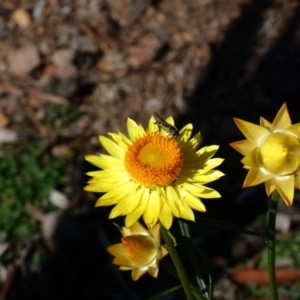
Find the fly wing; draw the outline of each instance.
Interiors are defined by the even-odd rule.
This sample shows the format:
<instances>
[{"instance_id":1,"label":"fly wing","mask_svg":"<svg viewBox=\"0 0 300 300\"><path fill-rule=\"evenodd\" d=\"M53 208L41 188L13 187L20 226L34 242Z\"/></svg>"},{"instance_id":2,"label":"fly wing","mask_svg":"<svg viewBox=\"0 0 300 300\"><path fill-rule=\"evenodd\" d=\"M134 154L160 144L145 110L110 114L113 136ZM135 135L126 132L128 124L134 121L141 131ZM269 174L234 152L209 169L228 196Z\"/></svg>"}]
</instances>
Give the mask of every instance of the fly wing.
<instances>
[{"instance_id":1,"label":"fly wing","mask_svg":"<svg viewBox=\"0 0 300 300\"><path fill-rule=\"evenodd\" d=\"M159 115L155 112L154 113L155 115L161 122L166 123L166 121Z\"/></svg>"}]
</instances>

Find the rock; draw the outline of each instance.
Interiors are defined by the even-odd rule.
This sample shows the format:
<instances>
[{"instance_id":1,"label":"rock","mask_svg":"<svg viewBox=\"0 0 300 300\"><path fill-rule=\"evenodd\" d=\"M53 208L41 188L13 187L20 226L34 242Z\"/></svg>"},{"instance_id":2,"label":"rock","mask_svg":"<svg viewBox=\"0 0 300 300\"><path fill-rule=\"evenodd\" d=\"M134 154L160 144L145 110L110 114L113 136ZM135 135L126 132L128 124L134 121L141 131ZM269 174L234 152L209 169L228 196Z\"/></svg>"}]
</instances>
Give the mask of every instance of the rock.
<instances>
[{"instance_id":1,"label":"rock","mask_svg":"<svg viewBox=\"0 0 300 300\"><path fill-rule=\"evenodd\" d=\"M0 108L0 128L2 128L6 127L9 122L9 120L6 116L1 110Z\"/></svg>"},{"instance_id":2,"label":"rock","mask_svg":"<svg viewBox=\"0 0 300 300\"><path fill-rule=\"evenodd\" d=\"M29 73L40 64L40 59L38 51L36 46L32 44L27 44L9 53L8 56L9 73L13 75L20 76L25 76Z\"/></svg>"},{"instance_id":3,"label":"rock","mask_svg":"<svg viewBox=\"0 0 300 300\"><path fill-rule=\"evenodd\" d=\"M128 62L131 67L135 69L139 68L142 65L147 62L151 61L155 56L162 43L156 37L150 36L144 36L137 45L133 46L132 45L129 49Z\"/></svg>"},{"instance_id":4,"label":"rock","mask_svg":"<svg viewBox=\"0 0 300 300\"><path fill-rule=\"evenodd\" d=\"M74 57L74 51L71 49L61 49L56 51L55 51L52 57L52 61L55 66L56 66L55 70L55 74L57 78L64 79L74 78L76 77L78 72L76 67L72 62L72 61Z\"/></svg>"},{"instance_id":5,"label":"rock","mask_svg":"<svg viewBox=\"0 0 300 300\"><path fill-rule=\"evenodd\" d=\"M59 191L54 189L55 190L52 190L49 196L49 201L55 206L62 209L66 209L68 207L69 203L69 201L66 195L63 193Z\"/></svg>"},{"instance_id":6,"label":"rock","mask_svg":"<svg viewBox=\"0 0 300 300\"><path fill-rule=\"evenodd\" d=\"M10 129L6 128L2 128L1 130L0 128L0 143L14 143L18 140L18 136L16 132Z\"/></svg>"},{"instance_id":7,"label":"rock","mask_svg":"<svg viewBox=\"0 0 300 300\"><path fill-rule=\"evenodd\" d=\"M19 27L24 28L26 28L30 26L31 24L31 19L29 14L26 10L22 8L17 8L12 14L12 18L16 23Z\"/></svg>"}]
</instances>

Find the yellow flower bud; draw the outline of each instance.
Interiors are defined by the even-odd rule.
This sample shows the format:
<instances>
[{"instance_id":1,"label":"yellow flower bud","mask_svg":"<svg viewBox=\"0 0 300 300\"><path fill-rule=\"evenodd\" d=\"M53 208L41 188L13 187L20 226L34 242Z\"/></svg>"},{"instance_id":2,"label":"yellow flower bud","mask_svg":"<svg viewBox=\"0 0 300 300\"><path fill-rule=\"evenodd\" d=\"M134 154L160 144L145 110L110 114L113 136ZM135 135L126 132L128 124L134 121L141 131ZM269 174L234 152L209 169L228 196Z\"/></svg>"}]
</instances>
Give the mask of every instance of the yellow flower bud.
<instances>
[{"instance_id":1,"label":"yellow flower bud","mask_svg":"<svg viewBox=\"0 0 300 300\"><path fill-rule=\"evenodd\" d=\"M120 270L132 270L132 280L138 280L141 276L147 272L152 276L156 278L158 275L159 266L158 265L159 260L169 253L166 248L160 244L160 224L158 223L150 230L145 229L138 221L130 227L122 227L122 237L121 239L122 243L109 246L106 250L115 257L113 260L113 264L118 265Z\"/></svg>"}]
</instances>

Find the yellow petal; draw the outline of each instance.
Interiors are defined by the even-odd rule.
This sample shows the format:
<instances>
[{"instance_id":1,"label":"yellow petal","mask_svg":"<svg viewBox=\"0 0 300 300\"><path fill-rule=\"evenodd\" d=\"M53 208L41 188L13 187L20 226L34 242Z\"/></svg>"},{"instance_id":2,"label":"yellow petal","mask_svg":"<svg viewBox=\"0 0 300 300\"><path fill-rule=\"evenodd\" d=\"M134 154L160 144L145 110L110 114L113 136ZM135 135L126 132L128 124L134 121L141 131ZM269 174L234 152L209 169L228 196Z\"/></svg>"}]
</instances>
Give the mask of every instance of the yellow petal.
<instances>
[{"instance_id":1,"label":"yellow petal","mask_svg":"<svg viewBox=\"0 0 300 300\"><path fill-rule=\"evenodd\" d=\"M193 209L195 209L202 212L206 212L206 209L204 205L199 198L196 197L191 194L185 190L181 189L178 189L180 194L180 196L182 200L183 201Z\"/></svg>"},{"instance_id":2,"label":"yellow petal","mask_svg":"<svg viewBox=\"0 0 300 300\"><path fill-rule=\"evenodd\" d=\"M116 245L109 246L107 249L108 252L113 255L116 256L113 260L112 262L115 266L116 265L120 266L119 269L128 270L132 269L134 266L134 265L126 255L124 252L122 244L114 244ZM114 247L116 247L119 246L120 251L119 251Z\"/></svg>"},{"instance_id":3,"label":"yellow petal","mask_svg":"<svg viewBox=\"0 0 300 300\"><path fill-rule=\"evenodd\" d=\"M108 133L109 138L112 140L126 152L128 148L128 145L132 144L132 142L123 135L123 137L121 133L115 134L117 133ZM125 139L123 138L125 137Z\"/></svg>"},{"instance_id":4,"label":"yellow petal","mask_svg":"<svg viewBox=\"0 0 300 300\"><path fill-rule=\"evenodd\" d=\"M175 205L175 200L177 197L176 193L175 192L173 187L169 186L167 187L166 187L165 191L162 191L162 198L163 202L167 203L167 204L170 208L174 216L179 218L179 211L176 204Z\"/></svg>"},{"instance_id":5,"label":"yellow petal","mask_svg":"<svg viewBox=\"0 0 300 300\"><path fill-rule=\"evenodd\" d=\"M149 201L144 199L148 199L149 195L149 189L144 187L141 187L137 192L137 193L136 197L139 198L139 201L135 209L133 210L126 216L125 221L125 225L126 227L130 227L134 224L135 224L137 220L141 217L145 210L145 208L148 202Z\"/></svg>"},{"instance_id":6,"label":"yellow petal","mask_svg":"<svg viewBox=\"0 0 300 300\"><path fill-rule=\"evenodd\" d=\"M92 178L94 179L89 180L88 185L84 187L84 190L90 192L102 193L110 191L113 187L114 189L114 184L110 183L106 183L104 182L100 184L101 183L93 184L92 181L96 178Z\"/></svg>"},{"instance_id":7,"label":"yellow petal","mask_svg":"<svg viewBox=\"0 0 300 300\"><path fill-rule=\"evenodd\" d=\"M95 207L102 206L108 206L116 204L119 202L119 199L114 198L102 200L100 196L96 202Z\"/></svg>"},{"instance_id":8,"label":"yellow petal","mask_svg":"<svg viewBox=\"0 0 300 300\"><path fill-rule=\"evenodd\" d=\"M127 128L129 137L131 141L133 141L137 138L139 137L139 127L137 123L133 120L129 118L127 120Z\"/></svg>"},{"instance_id":9,"label":"yellow petal","mask_svg":"<svg viewBox=\"0 0 300 300\"><path fill-rule=\"evenodd\" d=\"M157 278L159 269L157 268L149 268L148 272L152 277Z\"/></svg>"},{"instance_id":10,"label":"yellow petal","mask_svg":"<svg viewBox=\"0 0 300 300\"><path fill-rule=\"evenodd\" d=\"M110 168L113 166L122 166L124 165L123 161L117 158L110 156L101 154L101 155L98 156L94 155L89 155L85 156L85 160L86 160L92 164L102 169Z\"/></svg>"},{"instance_id":11,"label":"yellow petal","mask_svg":"<svg viewBox=\"0 0 300 300\"><path fill-rule=\"evenodd\" d=\"M190 183L185 182L178 186L178 187L185 190L189 192L193 195L197 197L200 197L204 191L204 186L202 186L200 187L194 184L190 184Z\"/></svg>"},{"instance_id":12,"label":"yellow petal","mask_svg":"<svg viewBox=\"0 0 300 300\"><path fill-rule=\"evenodd\" d=\"M155 116L151 116L151 117L148 124L148 131L151 133L155 133L159 132L159 128L157 124L156 125L156 121L154 117Z\"/></svg>"},{"instance_id":13,"label":"yellow petal","mask_svg":"<svg viewBox=\"0 0 300 300\"><path fill-rule=\"evenodd\" d=\"M189 139L191 140L187 143L190 144L192 147L192 149L197 149L201 142L201 135L199 131L198 133L194 135L192 139Z\"/></svg>"},{"instance_id":14,"label":"yellow petal","mask_svg":"<svg viewBox=\"0 0 300 300\"><path fill-rule=\"evenodd\" d=\"M175 124L174 120L172 116L170 116L166 118L165 121L173 126L175 126Z\"/></svg>"},{"instance_id":15,"label":"yellow petal","mask_svg":"<svg viewBox=\"0 0 300 300\"><path fill-rule=\"evenodd\" d=\"M164 228L168 229L170 228L172 224L173 218L172 209L171 211L170 206L165 203L164 202L163 207L159 215L159 219L162 224L164 227Z\"/></svg>"},{"instance_id":16,"label":"yellow petal","mask_svg":"<svg viewBox=\"0 0 300 300\"><path fill-rule=\"evenodd\" d=\"M247 175L243 184L243 187L247 187L256 185L266 181L272 178L272 174L264 172L263 171L261 168L250 168L250 169Z\"/></svg>"},{"instance_id":17,"label":"yellow petal","mask_svg":"<svg viewBox=\"0 0 300 300\"><path fill-rule=\"evenodd\" d=\"M120 186L116 186L98 199L95 205L96 207L99 206L105 206L112 205L108 203L118 203L118 202L129 194L133 192L137 187L135 183L133 182L128 182L127 184Z\"/></svg>"},{"instance_id":18,"label":"yellow petal","mask_svg":"<svg viewBox=\"0 0 300 300\"><path fill-rule=\"evenodd\" d=\"M187 142L190 139L191 133L192 135L193 125L190 123L186 125L179 131L180 138L180 142L181 141Z\"/></svg>"},{"instance_id":19,"label":"yellow petal","mask_svg":"<svg viewBox=\"0 0 300 300\"><path fill-rule=\"evenodd\" d=\"M122 137L117 133L108 132L107 134L109 139L113 141L118 144L119 144L120 141L122 141Z\"/></svg>"},{"instance_id":20,"label":"yellow petal","mask_svg":"<svg viewBox=\"0 0 300 300\"><path fill-rule=\"evenodd\" d=\"M179 189L177 188L169 187L168 192L168 193L174 201L174 203L177 208L179 212L179 217L194 221L194 215L192 211L185 202L184 203L180 197Z\"/></svg>"},{"instance_id":21,"label":"yellow petal","mask_svg":"<svg viewBox=\"0 0 300 300\"><path fill-rule=\"evenodd\" d=\"M286 131L283 131L291 134L296 138L299 139L300 137L300 123L296 123L298 124L295 124L291 126L284 130Z\"/></svg>"},{"instance_id":22,"label":"yellow petal","mask_svg":"<svg viewBox=\"0 0 300 300\"><path fill-rule=\"evenodd\" d=\"M122 231L121 229L122 235L124 237L130 235L135 235L140 234L145 235L149 235L148 231L146 229L140 222L137 222L132 225L133 226L127 227L122 227Z\"/></svg>"},{"instance_id":23,"label":"yellow petal","mask_svg":"<svg viewBox=\"0 0 300 300\"><path fill-rule=\"evenodd\" d=\"M160 198L157 192L158 191L151 191L148 202L146 206L145 211L143 215L143 218L148 227L151 228L157 223L158 218L161 208Z\"/></svg>"},{"instance_id":24,"label":"yellow petal","mask_svg":"<svg viewBox=\"0 0 300 300\"><path fill-rule=\"evenodd\" d=\"M109 219L114 218L121 215L126 215L130 213L136 209L136 208L142 206L140 205L142 193L143 188L138 190L134 189L133 190L121 199L117 205L112 210L109 216Z\"/></svg>"},{"instance_id":25,"label":"yellow petal","mask_svg":"<svg viewBox=\"0 0 300 300\"><path fill-rule=\"evenodd\" d=\"M265 184L265 185L267 196L269 196L273 193L275 189L275 185L273 183L272 179L270 179L266 181Z\"/></svg>"},{"instance_id":26,"label":"yellow petal","mask_svg":"<svg viewBox=\"0 0 300 300\"><path fill-rule=\"evenodd\" d=\"M268 121L262 117L260 117L260 125L264 127L269 130L270 130L272 124Z\"/></svg>"},{"instance_id":27,"label":"yellow petal","mask_svg":"<svg viewBox=\"0 0 300 300\"><path fill-rule=\"evenodd\" d=\"M202 184L208 183L216 180L225 175L225 174L220 171L216 170L210 170L204 174L198 175L193 176L192 180L198 182Z\"/></svg>"},{"instance_id":28,"label":"yellow petal","mask_svg":"<svg viewBox=\"0 0 300 300\"><path fill-rule=\"evenodd\" d=\"M240 140L242 141L233 142L235 143L230 143L230 147L231 146L240 153L244 155L251 151L255 148L255 146L247 140Z\"/></svg>"},{"instance_id":29,"label":"yellow petal","mask_svg":"<svg viewBox=\"0 0 300 300\"><path fill-rule=\"evenodd\" d=\"M261 163L259 153L259 149L257 148L255 148L246 155L241 161L243 164L249 167L254 167L258 168L261 167Z\"/></svg>"},{"instance_id":30,"label":"yellow petal","mask_svg":"<svg viewBox=\"0 0 300 300\"><path fill-rule=\"evenodd\" d=\"M141 217L144 213L149 200L150 195L150 191L149 188L141 187L141 199L139 204L138 207L134 210L126 217L125 222L126 226L130 226Z\"/></svg>"},{"instance_id":31,"label":"yellow petal","mask_svg":"<svg viewBox=\"0 0 300 300\"><path fill-rule=\"evenodd\" d=\"M211 158L213 159L209 159L205 164L204 169L206 170L210 170L220 165L224 160L225 159L219 158Z\"/></svg>"},{"instance_id":32,"label":"yellow petal","mask_svg":"<svg viewBox=\"0 0 300 300\"><path fill-rule=\"evenodd\" d=\"M131 266L129 267L119 266L119 270L124 270L125 271L132 270L133 267Z\"/></svg>"},{"instance_id":33,"label":"yellow petal","mask_svg":"<svg viewBox=\"0 0 300 300\"><path fill-rule=\"evenodd\" d=\"M198 153L201 157L201 160L207 160L211 158L217 151L219 148L219 146L217 145L210 145L212 146L208 146L204 147L197 151L197 155Z\"/></svg>"},{"instance_id":34,"label":"yellow petal","mask_svg":"<svg viewBox=\"0 0 300 300\"><path fill-rule=\"evenodd\" d=\"M131 274L132 276L133 281L134 281L138 280L141 276L148 272L148 268L145 268L141 269L133 269Z\"/></svg>"},{"instance_id":35,"label":"yellow petal","mask_svg":"<svg viewBox=\"0 0 300 300\"><path fill-rule=\"evenodd\" d=\"M253 146L259 146L270 133L266 128L240 119L234 118L234 120L239 129L241 130L244 135L250 142Z\"/></svg>"},{"instance_id":36,"label":"yellow petal","mask_svg":"<svg viewBox=\"0 0 300 300\"><path fill-rule=\"evenodd\" d=\"M138 186L135 182L131 181L124 185L114 185L114 189L111 190L102 196L101 199L108 199L115 198L120 199L126 195L131 191L138 188Z\"/></svg>"},{"instance_id":37,"label":"yellow petal","mask_svg":"<svg viewBox=\"0 0 300 300\"><path fill-rule=\"evenodd\" d=\"M119 183L116 185L121 185L123 182L123 184L131 180L131 179L127 173L126 171L122 172L121 170L118 172L114 171L110 169L111 170L99 171L95 171L89 172L86 174L93 177L101 184L102 182L109 183Z\"/></svg>"},{"instance_id":38,"label":"yellow petal","mask_svg":"<svg viewBox=\"0 0 300 300\"><path fill-rule=\"evenodd\" d=\"M161 234L160 225L158 222L153 228L149 230L151 234L155 239L156 237L156 239L159 243L161 239Z\"/></svg>"},{"instance_id":39,"label":"yellow petal","mask_svg":"<svg viewBox=\"0 0 300 300\"><path fill-rule=\"evenodd\" d=\"M100 142L104 148L105 148L108 153L114 157L121 159L123 159L125 154L125 151L118 145L113 141L106 137L102 136L99 137Z\"/></svg>"},{"instance_id":40,"label":"yellow petal","mask_svg":"<svg viewBox=\"0 0 300 300\"><path fill-rule=\"evenodd\" d=\"M139 135L138 136L140 137L144 135L145 135L145 131L142 125L139 124L138 131L139 129Z\"/></svg>"},{"instance_id":41,"label":"yellow petal","mask_svg":"<svg viewBox=\"0 0 300 300\"><path fill-rule=\"evenodd\" d=\"M194 221L195 219L193 211L192 212L191 208L185 203L183 201L181 205L179 205L180 217L191 221Z\"/></svg>"},{"instance_id":42,"label":"yellow petal","mask_svg":"<svg viewBox=\"0 0 300 300\"><path fill-rule=\"evenodd\" d=\"M119 216L128 214L129 213L134 210L134 209L137 205L139 199L136 199L135 194L133 191L132 193L131 193L123 198L124 199L119 200L118 204L112 209L110 213L108 218L111 219Z\"/></svg>"},{"instance_id":43,"label":"yellow petal","mask_svg":"<svg viewBox=\"0 0 300 300\"><path fill-rule=\"evenodd\" d=\"M270 129L271 132L282 129L285 129L291 126L291 122L287 107L285 102L282 107L280 109L276 116Z\"/></svg>"},{"instance_id":44,"label":"yellow petal","mask_svg":"<svg viewBox=\"0 0 300 300\"><path fill-rule=\"evenodd\" d=\"M116 256L124 256L125 254L123 247L121 243L117 244L115 244L108 247L107 246L107 250L111 255Z\"/></svg>"},{"instance_id":45,"label":"yellow petal","mask_svg":"<svg viewBox=\"0 0 300 300\"><path fill-rule=\"evenodd\" d=\"M121 138L122 141L128 146L132 145L133 142L126 136L122 133L120 132L118 132L118 134Z\"/></svg>"},{"instance_id":46,"label":"yellow petal","mask_svg":"<svg viewBox=\"0 0 300 300\"><path fill-rule=\"evenodd\" d=\"M276 188L276 189L288 207L291 207L293 203L294 195L294 176L292 175L288 175L290 176L279 176L275 178L273 178L273 182Z\"/></svg>"},{"instance_id":47,"label":"yellow petal","mask_svg":"<svg viewBox=\"0 0 300 300\"><path fill-rule=\"evenodd\" d=\"M119 269L122 270L132 270L134 267L133 263L125 256L123 257L115 257L112 262L115 265L119 266Z\"/></svg>"},{"instance_id":48,"label":"yellow petal","mask_svg":"<svg viewBox=\"0 0 300 300\"><path fill-rule=\"evenodd\" d=\"M189 146L188 148L186 143L185 146L180 145L180 143L178 144L182 152L183 156L183 168L187 168L190 170L194 169L198 169L199 164L202 168L204 166L205 162L206 161L201 160L199 155L195 152L195 150L190 147Z\"/></svg>"},{"instance_id":49,"label":"yellow petal","mask_svg":"<svg viewBox=\"0 0 300 300\"><path fill-rule=\"evenodd\" d=\"M137 207L137 208L128 214L125 219L125 226L128 227L135 223L142 215L144 213L147 202L141 202Z\"/></svg>"},{"instance_id":50,"label":"yellow petal","mask_svg":"<svg viewBox=\"0 0 300 300\"><path fill-rule=\"evenodd\" d=\"M203 185L204 189L199 196L199 197L209 199L216 198L220 198L221 196L216 190L209 188L205 186L204 187Z\"/></svg>"}]
</instances>

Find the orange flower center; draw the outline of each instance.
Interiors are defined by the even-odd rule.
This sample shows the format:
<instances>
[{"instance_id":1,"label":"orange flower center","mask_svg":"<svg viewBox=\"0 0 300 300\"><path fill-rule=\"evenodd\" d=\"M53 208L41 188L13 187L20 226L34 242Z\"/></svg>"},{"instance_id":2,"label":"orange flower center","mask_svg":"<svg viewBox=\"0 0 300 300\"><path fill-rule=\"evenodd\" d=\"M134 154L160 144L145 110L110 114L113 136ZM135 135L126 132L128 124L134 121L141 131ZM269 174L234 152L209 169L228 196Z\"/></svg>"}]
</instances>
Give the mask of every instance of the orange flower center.
<instances>
[{"instance_id":1,"label":"orange flower center","mask_svg":"<svg viewBox=\"0 0 300 300\"><path fill-rule=\"evenodd\" d=\"M169 184L177 178L182 168L183 162L183 155L176 140L156 134L154 135L146 134L146 135L138 139L129 147L125 156L125 167L130 176L136 181L141 184L149 187L160 186L165 186Z\"/></svg>"},{"instance_id":2,"label":"orange flower center","mask_svg":"<svg viewBox=\"0 0 300 300\"><path fill-rule=\"evenodd\" d=\"M152 237L143 235L132 235L121 238L123 249L127 256L136 267L141 267L146 266L152 262L155 258L158 253L158 245Z\"/></svg>"}]
</instances>

